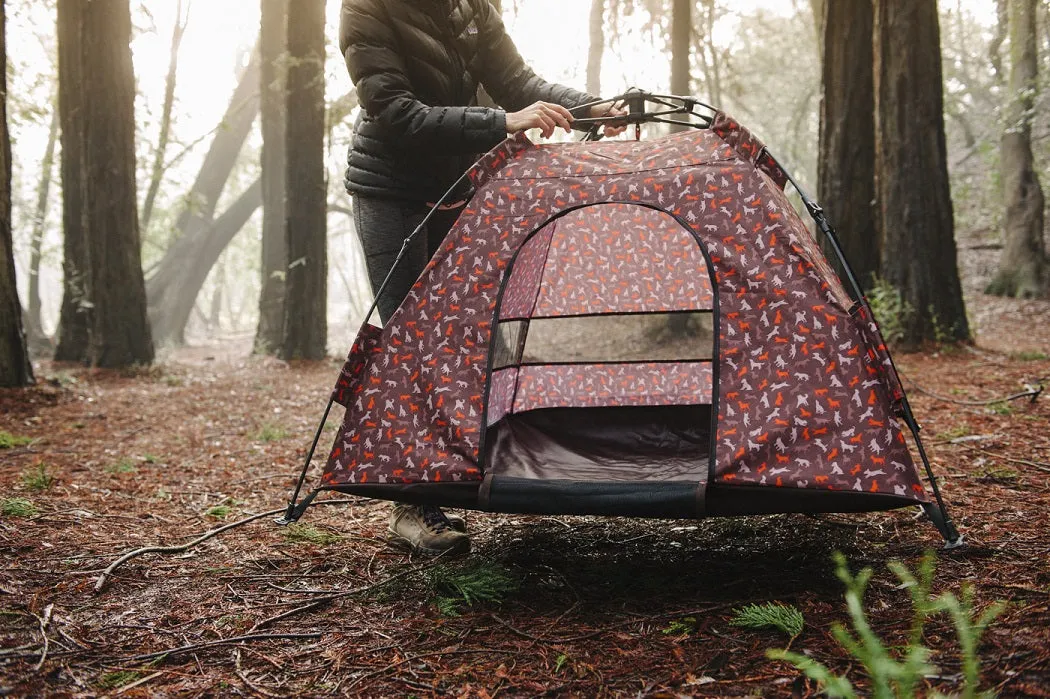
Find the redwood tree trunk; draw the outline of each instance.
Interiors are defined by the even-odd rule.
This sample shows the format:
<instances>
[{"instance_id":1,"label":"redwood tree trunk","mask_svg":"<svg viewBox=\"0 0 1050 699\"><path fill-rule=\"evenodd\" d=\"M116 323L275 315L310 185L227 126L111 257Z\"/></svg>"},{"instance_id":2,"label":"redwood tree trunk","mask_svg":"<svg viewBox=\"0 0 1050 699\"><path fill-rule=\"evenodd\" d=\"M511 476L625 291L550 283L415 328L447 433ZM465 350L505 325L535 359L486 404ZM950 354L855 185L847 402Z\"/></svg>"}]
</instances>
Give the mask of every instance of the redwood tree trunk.
<instances>
[{"instance_id":1,"label":"redwood tree trunk","mask_svg":"<svg viewBox=\"0 0 1050 699\"><path fill-rule=\"evenodd\" d=\"M883 277L901 292L903 297L915 311L903 321L903 345L916 346L924 341L967 341L970 336L958 273L946 157L939 30L936 0L875 0L875 30L876 150L880 220L884 233L880 268Z\"/></svg>"},{"instance_id":2,"label":"redwood tree trunk","mask_svg":"<svg viewBox=\"0 0 1050 699\"><path fill-rule=\"evenodd\" d=\"M88 359L94 367L118 367L151 363L155 357L146 311L146 299L141 261L137 211L134 108L135 84L130 46L131 22L128 0L93 0L83 5L81 57L84 72L83 91L91 97L82 102L84 157L82 163L81 186L88 261L88 297L91 302Z\"/></svg>"},{"instance_id":3,"label":"redwood tree trunk","mask_svg":"<svg viewBox=\"0 0 1050 699\"><path fill-rule=\"evenodd\" d=\"M217 205L259 109L259 68L258 53L253 51L251 60L244 72L223 117L222 125L217 130L194 183L186 196L186 204L176 223L177 238L168 248L161 259L150 271L147 288L150 315L155 339L162 344L181 344L184 340L184 329L200 287L190 285L187 276L198 276L186 266L203 263L194 262L208 245L207 237L213 225ZM191 296L188 306L182 297Z\"/></svg>"},{"instance_id":4,"label":"redwood tree trunk","mask_svg":"<svg viewBox=\"0 0 1050 699\"><path fill-rule=\"evenodd\" d=\"M169 64L165 84L165 90L157 144L154 154L150 180L142 210L141 229L147 230L152 216L155 200L160 188L166 167L165 162L167 147L170 136L171 119L173 108L178 69L178 59L182 38L185 32L188 19L183 17L182 0L177 1L169 54Z\"/></svg>"},{"instance_id":5,"label":"redwood tree trunk","mask_svg":"<svg viewBox=\"0 0 1050 699\"><path fill-rule=\"evenodd\" d=\"M261 0L260 56L262 153L261 157L263 214L262 233L261 283L259 303L259 317L254 346L255 353L274 354L282 341L284 285L287 264L285 256L284 225L286 212L285 201L285 97L286 47L288 0Z\"/></svg>"},{"instance_id":6,"label":"redwood tree trunk","mask_svg":"<svg viewBox=\"0 0 1050 699\"><path fill-rule=\"evenodd\" d=\"M822 102L818 166L818 199L837 231L845 256L861 285L867 290L879 272L880 247L875 202L875 144L873 50L872 38L873 12L871 0L826 0L823 36ZM835 257L829 254L829 258L838 266Z\"/></svg>"},{"instance_id":7,"label":"redwood tree trunk","mask_svg":"<svg viewBox=\"0 0 1050 699\"><path fill-rule=\"evenodd\" d=\"M590 95L601 96L601 64L605 46L604 23L604 13L606 0L591 0L591 4L589 16L589 43L586 72L586 90Z\"/></svg>"},{"instance_id":8,"label":"redwood tree trunk","mask_svg":"<svg viewBox=\"0 0 1050 699\"><path fill-rule=\"evenodd\" d=\"M1033 111L1037 87L1038 58L1036 44L1036 18L1037 0L1009 0L1010 54L1008 100L1005 110L1005 129L1001 138L1001 168L1005 206L1004 233L1004 246L997 273L987 288L987 293L1015 297L1036 297L1047 295L1048 267L1043 234L1044 218L1044 196L1035 167L1031 143Z\"/></svg>"},{"instance_id":9,"label":"redwood tree trunk","mask_svg":"<svg viewBox=\"0 0 1050 699\"><path fill-rule=\"evenodd\" d=\"M82 202L80 186L83 151L82 93L81 88L84 74L80 59L82 39L82 15L85 5L81 0L57 0L57 31L59 86L58 104L61 135L61 158L63 245L63 296L57 333L56 361L83 362L87 361L88 333L88 302L86 293L87 255L82 214Z\"/></svg>"},{"instance_id":10,"label":"redwood tree trunk","mask_svg":"<svg viewBox=\"0 0 1050 699\"><path fill-rule=\"evenodd\" d=\"M320 359L326 355L327 256L326 249L326 189L324 160L325 103L324 99L325 5L324 0L302 0L289 15L287 39L289 58L287 101L286 157L287 207L285 237L288 262L281 359Z\"/></svg>"},{"instance_id":11,"label":"redwood tree trunk","mask_svg":"<svg viewBox=\"0 0 1050 699\"><path fill-rule=\"evenodd\" d=\"M37 199L31 240L27 324L26 330L30 345L34 349L48 346L50 342L43 332L40 286L40 271L42 259L43 240L48 209L54 159L59 129L59 120L58 111L55 107L56 100L52 100L52 111L48 139L41 165L40 179L37 191Z\"/></svg>"},{"instance_id":12,"label":"redwood tree trunk","mask_svg":"<svg viewBox=\"0 0 1050 699\"><path fill-rule=\"evenodd\" d=\"M33 380L22 324L22 311L17 291L11 225L11 147L7 124L6 98L7 94L6 67L6 10L4 0L0 0L0 386L22 386L31 384Z\"/></svg>"}]
</instances>

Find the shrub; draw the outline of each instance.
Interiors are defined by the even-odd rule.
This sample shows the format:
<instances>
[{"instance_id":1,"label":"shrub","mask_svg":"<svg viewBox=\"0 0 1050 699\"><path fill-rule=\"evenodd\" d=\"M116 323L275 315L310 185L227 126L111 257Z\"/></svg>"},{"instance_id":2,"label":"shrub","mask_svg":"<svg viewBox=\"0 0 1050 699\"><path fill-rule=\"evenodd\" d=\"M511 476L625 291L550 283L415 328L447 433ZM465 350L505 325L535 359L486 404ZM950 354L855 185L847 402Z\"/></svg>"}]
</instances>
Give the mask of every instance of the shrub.
<instances>
[{"instance_id":1,"label":"shrub","mask_svg":"<svg viewBox=\"0 0 1050 699\"><path fill-rule=\"evenodd\" d=\"M839 623L833 625L832 634L842 647L862 665L871 682L870 696L879 699L914 697L924 676L937 673L939 669L930 663L931 650L922 644L924 630L928 619L938 614L947 613L955 629L960 645L964 684L961 696L965 699L986 695L978 693L980 682L978 644L988 625L1006 606L999 601L976 615L972 588L964 585L960 598L949 591L933 598L931 592L935 564L933 553L927 553L920 562L917 576L903 563L892 561L887 565L910 595L913 614L907 646L892 652L871 628L863 608L863 596L874 571L868 566L854 576L849 572L844 555L835 552L836 574L846 587L845 597L852 630ZM824 665L804 655L780 649L766 651L769 658L789 662L821 685L822 691L830 697L855 698L857 694L848 678L834 673Z\"/></svg>"}]
</instances>

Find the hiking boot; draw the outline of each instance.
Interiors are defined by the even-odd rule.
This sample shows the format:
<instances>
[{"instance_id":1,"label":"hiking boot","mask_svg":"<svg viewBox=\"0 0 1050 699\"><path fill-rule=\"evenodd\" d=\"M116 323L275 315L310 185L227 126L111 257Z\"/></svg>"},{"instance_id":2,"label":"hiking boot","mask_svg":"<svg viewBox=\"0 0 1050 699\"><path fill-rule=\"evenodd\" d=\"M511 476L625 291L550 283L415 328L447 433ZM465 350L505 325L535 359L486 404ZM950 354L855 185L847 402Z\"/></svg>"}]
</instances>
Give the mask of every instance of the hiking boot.
<instances>
[{"instance_id":1,"label":"hiking boot","mask_svg":"<svg viewBox=\"0 0 1050 699\"><path fill-rule=\"evenodd\" d=\"M431 555L451 554L455 555L468 553L470 549L470 538L466 533L455 528L453 522L439 507L431 505L417 506L396 503L393 509L388 526L389 539L395 544L406 547L415 552ZM458 518L459 522L463 522L462 518Z\"/></svg>"}]
</instances>

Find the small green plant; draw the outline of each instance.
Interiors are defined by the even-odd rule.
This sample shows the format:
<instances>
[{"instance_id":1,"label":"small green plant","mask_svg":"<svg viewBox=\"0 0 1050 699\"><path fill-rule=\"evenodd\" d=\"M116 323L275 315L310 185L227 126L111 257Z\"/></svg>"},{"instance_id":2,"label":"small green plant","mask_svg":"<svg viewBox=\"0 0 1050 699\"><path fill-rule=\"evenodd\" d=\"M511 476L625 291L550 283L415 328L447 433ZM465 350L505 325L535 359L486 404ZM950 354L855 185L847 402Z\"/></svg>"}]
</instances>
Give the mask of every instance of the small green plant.
<instances>
[{"instance_id":1,"label":"small green plant","mask_svg":"<svg viewBox=\"0 0 1050 699\"><path fill-rule=\"evenodd\" d=\"M213 506L206 510L205 515L207 517L215 519L222 520L229 516L232 513L233 509L229 504L221 504L219 505Z\"/></svg>"},{"instance_id":2,"label":"small green plant","mask_svg":"<svg viewBox=\"0 0 1050 699\"><path fill-rule=\"evenodd\" d=\"M1008 416L1013 414L1013 409L1006 401L994 403L988 406L988 410L995 415L1004 416Z\"/></svg>"},{"instance_id":3,"label":"small green plant","mask_svg":"<svg viewBox=\"0 0 1050 699\"><path fill-rule=\"evenodd\" d=\"M939 671L929 661L932 651L921 643L928 618L946 612L954 625L961 649L964 683L961 696L966 699L993 695L978 692L980 680L977 650L981 636L991 622L1006 606L1000 602L994 603L978 615L975 610L972 587L963 586L961 600L949 591L933 598L931 592L935 566L933 553L927 553L919 563L917 575L897 560L887 564L910 595L913 614L907 645L898 649L888 648L871 627L863 607L863 597L874 571L868 566L854 576L850 573L844 555L835 552L836 575L846 586L845 596L852 630L839 623L833 625L832 634L842 647L862 664L871 683L870 695L876 699L892 699L914 697L923 678ZM770 649L766 657L789 662L819 684L826 696L852 699L858 696L848 678L835 674L824 665L804 655L780 649Z\"/></svg>"},{"instance_id":4,"label":"small green plant","mask_svg":"<svg viewBox=\"0 0 1050 699\"><path fill-rule=\"evenodd\" d=\"M1022 361L1041 361L1050 359L1050 355L1040 351L1022 351L1010 354L1010 358Z\"/></svg>"},{"instance_id":5,"label":"small green plant","mask_svg":"<svg viewBox=\"0 0 1050 699\"><path fill-rule=\"evenodd\" d=\"M124 686L133 682L141 677L141 673L136 671L123 670L106 673L102 676L98 683L99 687L106 690L115 689Z\"/></svg>"},{"instance_id":6,"label":"small green plant","mask_svg":"<svg viewBox=\"0 0 1050 699\"><path fill-rule=\"evenodd\" d=\"M558 673L569 659L569 656L563 653L557 657L554 670L554 674Z\"/></svg>"},{"instance_id":7,"label":"small green plant","mask_svg":"<svg viewBox=\"0 0 1050 699\"><path fill-rule=\"evenodd\" d=\"M505 568L491 561L469 563L466 567L438 566L431 570L428 575L431 588L436 594L435 605L444 616L459 616L462 612L463 607L470 607L477 603L501 603L506 596L518 588L518 582Z\"/></svg>"},{"instance_id":8,"label":"small green plant","mask_svg":"<svg viewBox=\"0 0 1050 699\"><path fill-rule=\"evenodd\" d=\"M115 463L107 465L104 469L107 473L116 474L133 473L137 471L137 469L134 463L131 459L124 457Z\"/></svg>"},{"instance_id":9,"label":"small green plant","mask_svg":"<svg viewBox=\"0 0 1050 699\"><path fill-rule=\"evenodd\" d=\"M885 341L890 344L895 344L904 339L907 329L913 321L916 313L915 309L903 296L900 290L884 279L876 277L874 285L867 295L868 303L877 321Z\"/></svg>"},{"instance_id":10,"label":"small green plant","mask_svg":"<svg viewBox=\"0 0 1050 699\"><path fill-rule=\"evenodd\" d=\"M36 492L47 490L54 484L55 478L47 471L47 465L43 463L39 463L33 468L26 470L22 475L22 480L23 484L28 490Z\"/></svg>"},{"instance_id":11,"label":"small green plant","mask_svg":"<svg viewBox=\"0 0 1050 699\"><path fill-rule=\"evenodd\" d=\"M972 433L966 425L959 425L936 435L938 439L949 440L958 439L962 437L968 436Z\"/></svg>"},{"instance_id":12,"label":"small green plant","mask_svg":"<svg viewBox=\"0 0 1050 699\"><path fill-rule=\"evenodd\" d=\"M150 464L155 464L159 463L159 459L157 456L150 454L145 454L142 458L145 463Z\"/></svg>"},{"instance_id":13,"label":"small green plant","mask_svg":"<svg viewBox=\"0 0 1050 699\"><path fill-rule=\"evenodd\" d=\"M290 433L285 429L279 426L267 423L260 427L254 436L255 441L270 442L281 440L290 436Z\"/></svg>"},{"instance_id":14,"label":"small green plant","mask_svg":"<svg viewBox=\"0 0 1050 699\"><path fill-rule=\"evenodd\" d=\"M27 518L37 515L37 509L33 502L26 498L18 497L3 499L0 503L0 512L6 517L18 517Z\"/></svg>"},{"instance_id":15,"label":"small green plant","mask_svg":"<svg viewBox=\"0 0 1050 699\"><path fill-rule=\"evenodd\" d=\"M32 438L12 434L5 431L0 431L0 449L12 448L29 444L33 441Z\"/></svg>"},{"instance_id":16,"label":"small green plant","mask_svg":"<svg viewBox=\"0 0 1050 699\"><path fill-rule=\"evenodd\" d=\"M668 635L685 635L691 633L696 630L696 618L692 616L688 616L680 619L673 620L666 628L662 629L662 633Z\"/></svg>"},{"instance_id":17,"label":"small green plant","mask_svg":"<svg viewBox=\"0 0 1050 699\"><path fill-rule=\"evenodd\" d=\"M985 466L977 471L976 475L978 479L982 480L1004 482L1012 483L1020 480L1021 476L1020 472L1010 467L992 463Z\"/></svg>"},{"instance_id":18,"label":"small green plant","mask_svg":"<svg viewBox=\"0 0 1050 699\"><path fill-rule=\"evenodd\" d=\"M800 611L794 606L771 602L764 604L751 604L739 609L734 610L734 617L729 623L735 626L752 629L773 628L780 630L791 638L798 636L803 631L804 619Z\"/></svg>"},{"instance_id":19,"label":"small green plant","mask_svg":"<svg viewBox=\"0 0 1050 699\"><path fill-rule=\"evenodd\" d=\"M339 542L343 537L338 534L330 532L326 532L309 525L295 524L291 524L285 528L283 533L285 540L294 543L306 543L318 545L327 545Z\"/></svg>"}]
</instances>

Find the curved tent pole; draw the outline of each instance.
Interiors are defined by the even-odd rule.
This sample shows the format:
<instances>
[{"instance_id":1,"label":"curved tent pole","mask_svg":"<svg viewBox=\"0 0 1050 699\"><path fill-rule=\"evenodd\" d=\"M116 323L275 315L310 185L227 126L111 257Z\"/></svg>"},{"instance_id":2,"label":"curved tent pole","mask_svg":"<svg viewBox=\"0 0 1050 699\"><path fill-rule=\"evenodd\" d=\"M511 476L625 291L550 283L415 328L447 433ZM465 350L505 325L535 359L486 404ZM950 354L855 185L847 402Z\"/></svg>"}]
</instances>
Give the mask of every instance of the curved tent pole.
<instances>
[{"instance_id":1,"label":"curved tent pole","mask_svg":"<svg viewBox=\"0 0 1050 699\"><path fill-rule=\"evenodd\" d=\"M919 433L921 428L916 420L906 395L900 400L900 414L912 434L937 504L925 503L922 507L931 521L945 539L945 549L952 549L966 545L964 539L959 533L949 515ZM780 169L799 194L803 204L821 232L829 242L846 275L854 302L864 308L870 318L874 318L867 300L844 253L835 231L821 206L813 200L776 158L764 146L763 151ZM896 368L887 348L886 353L895 373Z\"/></svg>"},{"instance_id":2,"label":"curved tent pole","mask_svg":"<svg viewBox=\"0 0 1050 699\"><path fill-rule=\"evenodd\" d=\"M406 237L389 271L374 296L373 301L365 315L358 334L367 326L378 305L379 299L388 287L394 273L402 262L410 244L439 208L444 205L473 169L494 151L503 145L502 141L479 158L468 168L459 177L434 204L414 230ZM306 457L294 490L284 515L275 519L275 523L284 526L298 521L321 489L317 488L308 493L301 502L297 502L316 448L335 400L333 395L327 404Z\"/></svg>"}]
</instances>

